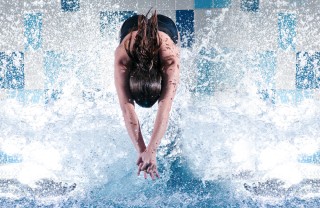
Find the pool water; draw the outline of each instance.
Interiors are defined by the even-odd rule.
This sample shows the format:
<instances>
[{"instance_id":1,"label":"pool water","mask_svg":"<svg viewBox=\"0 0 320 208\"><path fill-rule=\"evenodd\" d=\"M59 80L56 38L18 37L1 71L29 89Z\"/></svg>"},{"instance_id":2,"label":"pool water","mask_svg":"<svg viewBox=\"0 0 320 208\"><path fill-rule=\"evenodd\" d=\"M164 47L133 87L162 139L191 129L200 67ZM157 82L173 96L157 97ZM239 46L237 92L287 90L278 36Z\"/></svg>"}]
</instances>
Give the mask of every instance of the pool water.
<instances>
[{"instance_id":1,"label":"pool water","mask_svg":"<svg viewBox=\"0 0 320 208\"><path fill-rule=\"evenodd\" d=\"M315 27L314 18L316 13L294 10L303 3L291 5L286 1L275 3L276 9L264 10L270 3L251 4L241 1L241 7L228 6L230 1L224 1L211 5L195 1L195 10L176 10L176 21L182 35L181 52L181 79L170 117L168 129L158 150L157 160L159 168L160 178L154 181L137 176L136 154L125 128L113 81L113 55L118 43L117 32L123 20L136 12L130 11L118 11L120 7L108 5L117 12L100 9L98 13L91 10L96 5L83 3L83 7L75 1L68 4L61 2L63 12L55 14L49 8L55 4L34 1L33 6L41 5L42 10L25 15L17 14L4 14L4 22L18 15L17 26L8 27L6 31L17 31L24 20L26 38L22 52L13 52L8 49L0 53L1 90L0 111L0 207L320 207L320 190L319 169L320 159L319 144L320 114L318 84L318 67L319 54L311 49L301 53L301 34ZM137 108L142 131L146 142L150 138L157 109L156 105L150 109ZM182 21L183 17L192 19L195 14L195 25ZM5 48L11 42L9 38L1 42ZM241 19L238 26L225 24ZM279 32L274 36L269 35L268 30ZM251 35L249 39L243 39L247 33ZM71 32L76 27L84 30ZM283 11L286 6L293 10ZM65 26L60 31L59 24ZM255 27L260 22L260 29Z\"/></svg>"}]
</instances>

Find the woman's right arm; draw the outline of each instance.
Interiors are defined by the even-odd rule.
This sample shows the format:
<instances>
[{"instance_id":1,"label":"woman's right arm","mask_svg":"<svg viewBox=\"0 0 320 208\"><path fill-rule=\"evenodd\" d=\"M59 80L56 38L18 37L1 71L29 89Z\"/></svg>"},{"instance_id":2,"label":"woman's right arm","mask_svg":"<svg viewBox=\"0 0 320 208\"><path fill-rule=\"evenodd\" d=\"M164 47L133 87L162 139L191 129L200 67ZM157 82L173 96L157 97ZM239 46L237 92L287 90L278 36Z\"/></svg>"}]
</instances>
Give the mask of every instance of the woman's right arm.
<instances>
[{"instance_id":1,"label":"woman's right arm","mask_svg":"<svg viewBox=\"0 0 320 208\"><path fill-rule=\"evenodd\" d=\"M138 118L136 114L133 100L131 99L131 95L129 89L129 70L126 68L129 62L129 58L123 46L121 45L117 47L115 52L114 71L114 77L115 85L118 96L119 102L123 115L125 123L126 128L134 146L138 153L145 151L146 147L141 132L139 123Z\"/></svg>"}]
</instances>

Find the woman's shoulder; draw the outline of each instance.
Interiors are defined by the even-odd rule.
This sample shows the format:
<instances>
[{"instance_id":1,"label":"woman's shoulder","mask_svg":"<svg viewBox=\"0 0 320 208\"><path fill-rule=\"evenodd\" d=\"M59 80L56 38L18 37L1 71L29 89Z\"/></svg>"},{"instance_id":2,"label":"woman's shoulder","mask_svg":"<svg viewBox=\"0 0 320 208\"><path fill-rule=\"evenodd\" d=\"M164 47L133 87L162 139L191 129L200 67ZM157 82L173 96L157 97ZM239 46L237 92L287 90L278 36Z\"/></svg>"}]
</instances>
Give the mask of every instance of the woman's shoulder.
<instances>
[{"instance_id":1,"label":"woman's shoulder","mask_svg":"<svg viewBox=\"0 0 320 208\"><path fill-rule=\"evenodd\" d=\"M179 61L179 53L180 49L179 48L171 39L166 33L161 32L159 35L160 35L161 41L160 51L160 56L162 63L171 65L173 61L174 62Z\"/></svg>"},{"instance_id":2,"label":"woman's shoulder","mask_svg":"<svg viewBox=\"0 0 320 208\"><path fill-rule=\"evenodd\" d=\"M123 38L123 39L119 45L120 46L122 45L124 48L126 43L127 45L131 36L131 44L132 42L131 47L132 49L132 46L135 40L136 34L137 36L137 31L133 31L129 33Z\"/></svg>"},{"instance_id":3,"label":"woman's shoulder","mask_svg":"<svg viewBox=\"0 0 320 208\"><path fill-rule=\"evenodd\" d=\"M114 57L115 55L115 64L123 65L127 65L130 61L130 59L123 44L121 44L116 48L115 52Z\"/></svg>"}]
</instances>

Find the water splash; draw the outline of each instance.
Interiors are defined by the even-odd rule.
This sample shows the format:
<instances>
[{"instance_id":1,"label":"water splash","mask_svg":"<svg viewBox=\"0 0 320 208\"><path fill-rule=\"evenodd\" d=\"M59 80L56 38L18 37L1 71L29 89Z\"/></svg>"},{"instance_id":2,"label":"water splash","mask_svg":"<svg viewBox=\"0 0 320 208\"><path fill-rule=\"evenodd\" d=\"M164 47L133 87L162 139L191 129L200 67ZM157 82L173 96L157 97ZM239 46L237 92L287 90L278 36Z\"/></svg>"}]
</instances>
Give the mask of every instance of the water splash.
<instances>
[{"instance_id":1,"label":"water splash","mask_svg":"<svg viewBox=\"0 0 320 208\"><path fill-rule=\"evenodd\" d=\"M315 99L306 99L299 103L281 103L273 93L271 75L259 69L273 69L273 65L264 65L263 60L273 60L273 53L263 53L227 49L220 46L216 38L216 30L228 16L228 10L223 10L217 16L206 20L210 26L205 29L198 38L202 40L191 49L181 49L181 82L171 114L168 130L159 147L158 158L161 179L153 182L137 177L135 163L136 156L125 129L113 82L113 52L118 42L114 38L91 41L79 45L91 44L87 51L76 54L71 50L61 55L67 60L61 59L62 66L54 81L50 83L45 102L22 102L16 97L1 100L0 119L0 144L1 152L18 161L11 164L0 164L0 204L10 207L16 204L25 206L46 205L68 206L135 207L183 207L192 206L196 207L221 206L225 205L254 207L270 204L289 204L297 205L307 203L315 205L314 198L319 197L319 169L316 163L319 145L319 102ZM157 107L148 110L137 108L143 134L147 142L150 137ZM58 54L49 52L44 56L48 62ZM201 67L211 67L213 73L204 75L208 69L200 70ZM88 20L96 18L88 15ZM102 61L105 67L100 67Z\"/></svg>"}]
</instances>

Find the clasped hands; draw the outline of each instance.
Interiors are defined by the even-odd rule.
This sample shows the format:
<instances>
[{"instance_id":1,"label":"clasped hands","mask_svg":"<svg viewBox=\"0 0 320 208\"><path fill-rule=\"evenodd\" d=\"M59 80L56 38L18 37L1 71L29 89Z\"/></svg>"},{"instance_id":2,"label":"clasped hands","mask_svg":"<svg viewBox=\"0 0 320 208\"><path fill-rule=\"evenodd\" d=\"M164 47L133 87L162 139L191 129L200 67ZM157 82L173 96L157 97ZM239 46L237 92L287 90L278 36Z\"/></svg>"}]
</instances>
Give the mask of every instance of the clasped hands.
<instances>
[{"instance_id":1,"label":"clasped hands","mask_svg":"<svg viewBox=\"0 0 320 208\"><path fill-rule=\"evenodd\" d=\"M159 174L157 169L156 156L156 151L152 151L147 149L146 148L143 152L139 153L137 163L136 163L138 167L138 175L140 175L140 172L144 171L144 178L147 179L148 174L149 174L153 181L157 176L159 179Z\"/></svg>"}]
</instances>

